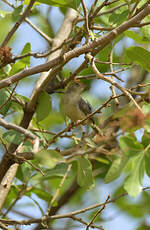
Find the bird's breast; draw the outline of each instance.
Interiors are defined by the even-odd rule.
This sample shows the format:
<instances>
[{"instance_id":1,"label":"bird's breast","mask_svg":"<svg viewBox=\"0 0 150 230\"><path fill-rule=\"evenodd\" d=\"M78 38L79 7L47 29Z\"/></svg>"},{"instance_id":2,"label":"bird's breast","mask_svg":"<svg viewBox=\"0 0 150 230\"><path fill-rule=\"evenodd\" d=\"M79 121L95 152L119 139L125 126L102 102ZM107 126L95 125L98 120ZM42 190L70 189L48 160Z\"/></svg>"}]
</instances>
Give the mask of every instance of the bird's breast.
<instances>
[{"instance_id":1,"label":"bird's breast","mask_svg":"<svg viewBox=\"0 0 150 230\"><path fill-rule=\"evenodd\" d=\"M65 95L62 100L62 104L63 110L66 116L67 115L72 121L77 122L75 121L82 120L85 116L85 114L79 109L79 105L78 100L74 100L76 99L74 98L70 95L71 96L66 98Z\"/></svg>"}]
</instances>

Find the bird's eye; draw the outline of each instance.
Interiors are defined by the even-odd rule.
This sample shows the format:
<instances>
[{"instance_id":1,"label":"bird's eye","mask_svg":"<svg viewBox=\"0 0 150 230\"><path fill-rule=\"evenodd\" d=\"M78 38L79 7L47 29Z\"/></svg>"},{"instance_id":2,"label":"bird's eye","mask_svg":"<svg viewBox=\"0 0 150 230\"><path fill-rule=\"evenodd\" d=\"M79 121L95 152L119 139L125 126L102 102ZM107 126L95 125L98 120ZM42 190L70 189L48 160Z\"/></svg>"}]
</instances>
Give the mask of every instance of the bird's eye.
<instances>
[{"instance_id":1,"label":"bird's eye","mask_svg":"<svg viewBox=\"0 0 150 230\"><path fill-rule=\"evenodd\" d=\"M77 87L81 86L80 85L80 84L76 82L75 85Z\"/></svg>"}]
</instances>

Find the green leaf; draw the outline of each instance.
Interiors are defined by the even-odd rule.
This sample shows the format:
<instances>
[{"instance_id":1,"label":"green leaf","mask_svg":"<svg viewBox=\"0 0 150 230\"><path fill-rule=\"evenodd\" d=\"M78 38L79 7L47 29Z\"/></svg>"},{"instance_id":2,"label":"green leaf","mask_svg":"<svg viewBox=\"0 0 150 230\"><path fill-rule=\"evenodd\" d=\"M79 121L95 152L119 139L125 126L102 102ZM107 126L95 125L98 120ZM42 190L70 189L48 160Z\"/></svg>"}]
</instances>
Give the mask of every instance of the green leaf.
<instances>
[{"instance_id":1,"label":"green leaf","mask_svg":"<svg viewBox=\"0 0 150 230\"><path fill-rule=\"evenodd\" d=\"M30 43L26 43L21 53L21 55L26 54L30 52L31 52L31 44ZM25 64L25 65L27 68L30 64L30 56L29 56L27 57L26 57L20 60L21 62Z\"/></svg>"},{"instance_id":2,"label":"green leaf","mask_svg":"<svg viewBox=\"0 0 150 230\"><path fill-rule=\"evenodd\" d=\"M50 113L46 118L39 122L40 127L43 128L47 129L47 130L55 125L62 124L64 123L64 120L60 113L59 113L55 111L51 111Z\"/></svg>"},{"instance_id":3,"label":"green leaf","mask_svg":"<svg viewBox=\"0 0 150 230\"><path fill-rule=\"evenodd\" d=\"M12 65L12 68L10 72L9 71L9 76L11 76L19 72L25 68L25 64L23 62L20 61L16 62L16 63Z\"/></svg>"},{"instance_id":4,"label":"green leaf","mask_svg":"<svg viewBox=\"0 0 150 230\"><path fill-rule=\"evenodd\" d=\"M21 3L23 3L23 5L29 5L30 1L31 0L25 0ZM36 2L35 1L34 6L39 5L41 4Z\"/></svg>"},{"instance_id":5,"label":"green leaf","mask_svg":"<svg viewBox=\"0 0 150 230\"><path fill-rule=\"evenodd\" d=\"M94 32L90 30L89 33L91 39L93 42L96 37L96 34L94 33L92 33Z\"/></svg>"},{"instance_id":6,"label":"green leaf","mask_svg":"<svg viewBox=\"0 0 150 230\"><path fill-rule=\"evenodd\" d=\"M41 206L41 203L36 200L32 197L29 196L30 198L36 205L39 209L41 213L42 217L44 215L44 211Z\"/></svg>"},{"instance_id":7,"label":"green leaf","mask_svg":"<svg viewBox=\"0 0 150 230\"><path fill-rule=\"evenodd\" d=\"M51 102L50 97L48 93L44 91L44 93L43 91L39 97L38 102L38 104L36 110L36 116L37 122L39 122L45 119L49 114L51 110Z\"/></svg>"},{"instance_id":8,"label":"green leaf","mask_svg":"<svg viewBox=\"0 0 150 230\"><path fill-rule=\"evenodd\" d=\"M126 20L129 13L129 10L126 10L120 13L112 13L110 17L109 18L109 22L115 25L119 25Z\"/></svg>"},{"instance_id":9,"label":"green leaf","mask_svg":"<svg viewBox=\"0 0 150 230\"><path fill-rule=\"evenodd\" d=\"M11 69L11 65L9 64L7 64L7 65L0 69L0 80L4 79L4 78L8 77Z\"/></svg>"},{"instance_id":10,"label":"green leaf","mask_svg":"<svg viewBox=\"0 0 150 230\"><path fill-rule=\"evenodd\" d=\"M150 42L150 25L146 25L148 26L145 26L140 29L142 33L143 37L143 40L148 41ZM149 22L149 19L148 18L144 18L146 19L142 22Z\"/></svg>"},{"instance_id":11,"label":"green leaf","mask_svg":"<svg viewBox=\"0 0 150 230\"><path fill-rule=\"evenodd\" d=\"M82 157L78 159L77 164L78 167L77 172L78 170L77 178L78 184L82 187L88 188L88 189L92 188L95 184L94 179L92 173L92 166L90 161L85 157Z\"/></svg>"},{"instance_id":12,"label":"green leaf","mask_svg":"<svg viewBox=\"0 0 150 230\"><path fill-rule=\"evenodd\" d=\"M11 76L19 72L30 65L30 56L28 57L26 57L19 60L19 61L12 65L12 68L9 74L9 76ZM31 45L30 43L26 43L26 44L23 49L21 53L21 54L25 54L31 51Z\"/></svg>"},{"instance_id":13,"label":"green leaf","mask_svg":"<svg viewBox=\"0 0 150 230\"><path fill-rule=\"evenodd\" d=\"M145 130L143 135L142 138L142 143L145 148L150 144L150 133Z\"/></svg>"},{"instance_id":14,"label":"green leaf","mask_svg":"<svg viewBox=\"0 0 150 230\"><path fill-rule=\"evenodd\" d=\"M19 144L24 140L24 135L14 130L10 130L8 131L3 134L3 138L9 143L13 143L18 145Z\"/></svg>"},{"instance_id":15,"label":"green leaf","mask_svg":"<svg viewBox=\"0 0 150 230\"><path fill-rule=\"evenodd\" d=\"M7 14L6 13L5 17L1 18L0 21L0 30L1 28L0 35L0 42L2 42L4 40L8 33L10 29L12 21L10 16ZM9 14L11 14L10 12Z\"/></svg>"},{"instance_id":16,"label":"green leaf","mask_svg":"<svg viewBox=\"0 0 150 230\"><path fill-rule=\"evenodd\" d=\"M13 14L12 12L12 16L13 20L17 21L19 19L20 15L21 11L22 13L23 5L18 6L20 7L15 8Z\"/></svg>"},{"instance_id":17,"label":"green leaf","mask_svg":"<svg viewBox=\"0 0 150 230\"><path fill-rule=\"evenodd\" d=\"M16 177L20 180L26 183L28 183L31 178L33 170L33 169L28 163L24 162L24 164L20 165L18 170L17 171Z\"/></svg>"},{"instance_id":18,"label":"green leaf","mask_svg":"<svg viewBox=\"0 0 150 230\"><path fill-rule=\"evenodd\" d=\"M79 7L80 1L81 0L37 0L37 2L43 3L49 5L59 7L70 7L76 9L77 9L78 5Z\"/></svg>"},{"instance_id":19,"label":"green leaf","mask_svg":"<svg viewBox=\"0 0 150 230\"><path fill-rule=\"evenodd\" d=\"M15 93L14 96L18 98L17 99L21 101L22 103L26 103L29 102L29 98L28 98L25 96Z\"/></svg>"},{"instance_id":20,"label":"green leaf","mask_svg":"<svg viewBox=\"0 0 150 230\"><path fill-rule=\"evenodd\" d=\"M57 152L54 150L41 150L43 151L39 151L36 155L36 159L42 164L49 167L49 169L53 168L57 165L56 164L63 161L63 157Z\"/></svg>"},{"instance_id":21,"label":"green leaf","mask_svg":"<svg viewBox=\"0 0 150 230\"><path fill-rule=\"evenodd\" d=\"M35 187L30 191L35 194L39 197L39 198L48 202L50 202L51 198L52 200L52 195L46 192L39 188L35 188Z\"/></svg>"},{"instance_id":22,"label":"green leaf","mask_svg":"<svg viewBox=\"0 0 150 230\"><path fill-rule=\"evenodd\" d=\"M0 108L2 105L2 108L0 110L0 114L5 115L6 115L11 105L11 99L9 102L8 100L10 96L9 92L4 89L1 89L0 92Z\"/></svg>"},{"instance_id":23,"label":"green leaf","mask_svg":"<svg viewBox=\"0 0 150 230\"><path fill-rule=\"evenodd\" d=\"M106 159L101 157L91 156L90 159L93 159L101 163L103 163L109 165L111 163Z\"/></svg>"},{"instance_id":24,"label":"green leaf","mask_svg":"<svg viewBox=\"0 0 150 230\"><path fill-rule=\"evenodd\" d=\"M141 152L139 155L131 159L132 163L132 169L130 174L127 178L124 184L124 188L128 193L130 196L134 197L138 195L142 189L142 182L144 174L145 163L144 158L144 154Z\"/></svg>"},{"instance_id":25,"label":"green leaf","mask_svg":"<svg viewBox=\"0 0 150 230\"><path fill-rule=\"evenodd\" d=\"M145 115L150 114L150 103L146 103L148 104L144 104L142 107L142 111L143 111Z\"/></svg>"},{"instance_id":26,"label":"green leaf","mask_svg":"<svg viewBox=\"0 0 150 230\"><path fill-rule=\"evenodd\" d=\"M40 174L35 173L37 174L33 176L32 179L35 180L39 180L43 181L46 180L46 181L52 178L54 178L63 177L66 172L68 167L67 168L67 164L63 163L59 163L59 164L54 167L55 168L49 169L44 170L44 177L39 173Z\"/></svg>"},{"instance_id":27,"label":"green leaf","mask_svg":"<svg viewBox=\"0 0 150 230\"><path fill-rule=\"evenodd\" d=\"M150 133L150 118L148 119L146 119L144 127L146 131Z\"/></svg>"},{"instance_id":28,"label":"green leaf","mask_svg":"<svg viewBox=\"0 0 150 230\"><path fill-rule=\"evenodd\" d=\"M141 47L131 46L133 47L131 47L127 49L126 48L126 53L129 59L133 62L140 65L142 68L148 71L150 71L150 52L145 49Z\"/></svg>"},{"instance_id":29,"label":"green leaf","mask_svg":"<svg viewBox=\"0 0 150 230\"><path fill-rule=\"evenodd\" d=\"M143 39L144 38L137 33L133 31L129 30L127 31L125 31L124 34L128 37L132 39L137 43L143 44L148 43L149 43L148 39L147 41Z\"/></svg>"},{"instance_id":30,"label":"green leaf","mask_svg":"<svg viewBox=\"0 0 150 230\"><path fill-rule=\"evenodd\" d=\"M3 18L7 15L11 15L11 12L6 11L2 10L0 10L0 17Z\"/></svg>"},{"instance_id":31,"label":"green leaf","mask_svg":"<svg viewBox=\"0 0 150 230\"><path fill-rule=\"evenodd\" d=\"M9 64L7 65L3 68L4 72L6 75L7 76L8 76L11 69L11 65Z\"/></svg>"},{"instance_id":32,"label":"green leaf","mask_svg":"<svg viewBox=\"0 0 150 230\"><path fill-rule=\"evenodd\" d=\"M129 159L127 156L123 155L123 156L114 160L105 177L105 182L108 183L109 183L117 178L121 175L121 173L123 170Z\"/></svg>"},{"instance_id":33,"label":"green leaf","mask_svg":"<svg viewBox=\"0 0 150 230\"><path fill-rule=\"evenodd\" d=\"M44 175L43 180L46 180L46 178L49 179L47 178L58 177L63 177L66 172L68 167L67 164L63 163L56 165L56 167L52 169L46 169L48 170L44 171L45 177Z\"/></svg>"},{"instance_id":34,"label":"green leaf","mask_svg":"<svg viewBox=\"0 0 150 230\"><path fill-rule=\"evenodd\" d=\"M138 8L142 7L146 2L147 4L147 0L140 0L138 6Z\"/></svg>"},{"instance_id":35,"label":"green leaf","mask_svg":"<svg viewBox=\"0 0 150 230\"><path fill-rule=\"evenodd\" d=\"M145 154L145 167L147 175L150 177L150 150L146 152L148 153Z\"/></svg>"},{"instance_id":36,"label":"green leaf","mask_svg":"<svg viewBox=\"0 0 150 230\"><path fill-rule=\"evenodd\" d=\"M105 62L106 61L108 61L108 58L111 50L111 46L109 45L108 45L100 52L99 53L97 56L98 59ZM97 65L98 69L102 72L104 72L108 71L108 67L109 68L107 64L102 64L98 63ZM85 74L87 74L86 71ZM90 73L91 72L87 73L90 74ZM84 71L83 72L84 74Z\"/></svg>"},{"instance_id":37,"label":"green leaf","mask_svg":"<svg viewBox=\"0 0 150 230\"><path fill-rule=\"evenodd\" d=\"M137 154L143 150L143 145L136 141L138 140L134 139L136 138L128 135L126 136L121 136L119 139L119 144L121 149L126 156L132 156L136 154Z\"/></svg>"},{"instance_id":38,"label":"green leaf","mask_svg":"<svg viewBox=\"0 0 150 230\"><path fill-rule=\"evenodd\" d=\"M119 207L119 209L123 211L124 212L125 212L132 217L137 218L139 218L146 214L147 211L146 210L147 208L145 207L149 205L148 204L146 205L144 200L142 196L142 202L138 200L137 202L137 199L135 203L131 202L131 200L126 196L124 196L120 198L121 199L116 200L115 204ZM124 193L125 193L125 191L122 186L118 188L117 189L113 195L113 197L116 197ZM147 203L149 203L148 201ZM143 194L144 196L144 193Z\"/></svg>"},{"instance_id":39,"label":"green leaf","mask_svg":"<svg viewBox=\"0 0 150 230\"><path fill-rule=\"evenodd\" d=\"M22 167L24 166L24 164L20 164L22 165L19 165L16 175L16 179L17 178L21 181L25 181L24 178Z\"/></svg>"},{"instance_id":40,"label":"green leaf","mask_svg":"<svg viewBox=\"0 0 150 230\"><path fill-rule=\"evenodd\" d=\"M20 189L19 190L19 186L15 185L17 186L13 185L11 185L11 189L10 189L6 200L5 201L5 207L9 207L16 198L17 194L18 194Z\"/></svg>"}]
</instances>

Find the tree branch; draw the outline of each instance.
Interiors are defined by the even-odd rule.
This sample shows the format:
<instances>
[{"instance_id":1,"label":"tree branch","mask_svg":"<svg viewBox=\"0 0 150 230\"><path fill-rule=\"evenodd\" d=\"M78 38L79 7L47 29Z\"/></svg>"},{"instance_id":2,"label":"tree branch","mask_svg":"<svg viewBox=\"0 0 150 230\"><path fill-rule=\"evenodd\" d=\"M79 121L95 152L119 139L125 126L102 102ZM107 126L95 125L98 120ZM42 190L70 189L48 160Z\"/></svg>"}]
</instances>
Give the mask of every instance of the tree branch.
<instances>
[{"instance_id":1,"label":"tree branch","mask_svg":"<svg viewBox=\"0 0 150 230\"><path fill-rule=\"evenodd\" d=\"M18 21L17 23L16 21L16 23L10 31L4 40L1 46L2 47L6 46L9 41L13 35L19 27L26 17L30 12L31 9L35 1L36 0L30 0L30 2L26 9Z\"/></svg>"},{"instance_id":2,"label":"tree branch","mask_svg":"<svg viewBox=\"0 0 150 230\"><path fill-rule=\"evenodd\" d=\"M11 165L8 170L3 179L0 185L0 211L6 198L11 187L12 181L14 178L16 174L17 170L19 166L19 165L20 164L16 163L12 165Z\"/></svg>"},{"instance_id":3,"label":"tree branch","mask_svg":"<svg viewBox=\"0 0 150 230\"><path fill-rule=\"evenodd\" d=\"M24 109L24 113L20 126L24 128L28 128L28 126L31 120L35 110L35 105L37 101L38 96L42 89L41 85L44 87L42 83L44 82L48 83L47 81L49 80L48 76L50 75L50 72L46 73L42 74L40 79L37 83L33 92L31 96L30 102L29 102L27 107ZM60 44L64 42L65 41L61 38L66 39L66 35L68 38L73 28L74 21L77 17L77 12L72 9L69 9L64 20L63 26L60 29L56 37L53 41L52 49L55 49L56 47L62 45ZM16 170L12 177L14 177L16 173L18 167L18 163L17 166L14 160L13 154L8 156L8 155L9 154L5 153L2 160L0 164L0 182L4 176L7 176L7 172L9 172L9 168L14 165L15 170ZM52 67L56 65L58 63L53 58L59 56L61 52L61 49L60 49L50 55L49 59L53 61L54 60L54 65L52 65ZM23 75L27 73L25 69L23 72L22 70L22 76L16 75L14 79L11 77L6 80L8 80L6 84L11 84L12 82L13 81L19 77L21 80ZM16 145L10 145L9 150L11 153L15 152L15 151L17 147ZM49 65L48 63L44 64L48 67L47 70L50 70ZM3 197L3 201L0 207L2 207L2 205L6 197L7 196ZM10 184L9 184L7 192L7 194L10 188ZM34 67L34 71L36 68L38 67ZM32 70L31 73L29 69L30 75L31 75ZM36 145L33 146L36 147ZM1 192L0 195L1 197Z\"/></svg>"},{"instance_id":4,"label":"tree branch","mask_svg":"<svg viewBox=\"0 0 150 230\"><path fill-rule=\"evenodd\" d=\"M37 32L46 40L47 40L50 45L52 42L52 38L49 37L42 31L37 27L26 17L24 20L26 22ZM16 9L14 5L6 0L1 0L4 2L11 7L11 8Z\"/></svg>"},{"instance_id":5,"label":"tree branch","mask_svg":"<svg viewBox=\"0 0 150 230\"><path fill-rule=\"evenodd\" d=\"M93 209L98 208L105 205L106 206L108 204L116 202L117 200L123 197L128 195L128 193L123 193L119 195L118 196L113 198L113 199L105 201L106 202L99 203L89 206L89 207L78 210L64 214L56 215L52 215L50 216L45 219L41 218L26 220L18 221L14 220L10 220L0 219L1 222L5 224L16 225L16 224L21 225L29 225L35 223L42 223L43 221L50 220L65 218L69 218L75 215L77 215L83 213L84 213ZM145 191L150 189L150 187L146 187L141 190Z\"/></svg>"},{"instance_id":6,"label":"tree branch","mask_svg":"<svg viewBox=\"0 0 150 230\"><path fill-rule=\"evenodd\" d=\"M24 128L23 128L20 126L10 123L6 122L4 119L0 118L0 126L1 126L9 130L9 129L13 129L17 131L18 132L22 133L23 134L28 138L29 138L34 140L38 137L35 135L30 131Z\"/></svg>"},{"instance_id":7,"label":"tree branch","mask_svg":"<svg viewBox=\"0 0 150 230\"><path fill-rule=\"evenodd\" d=\"M46 63L33 67L24 70L6 79L0 81L0 89L8 86L15 82L24 78L28 76L46 71L48 71L55 66L60 65L58 64L64 65L73 58L74 58L86 53L91 52L94 56L99 52L106 46L114 39L120 35L122 33L128 29L138 24L136 23L139 22L148 15L150 14L150 4L146 4L148 5L140 12L135 16L122 24L103 36L97 39L96 39L90 43L86 44L81 47L75 48L75 49L64 54L63 56L59 54L59 56L55 53L51 56L51 60ZM45 80L47 84L47 81L47 77L48 73L46 73L46 78L43 77L43 87L44 85ZM35 91L37 90L35 87ZM33 98L33 94L32 97L30 98Z\"/></svg>"}]
</instances>

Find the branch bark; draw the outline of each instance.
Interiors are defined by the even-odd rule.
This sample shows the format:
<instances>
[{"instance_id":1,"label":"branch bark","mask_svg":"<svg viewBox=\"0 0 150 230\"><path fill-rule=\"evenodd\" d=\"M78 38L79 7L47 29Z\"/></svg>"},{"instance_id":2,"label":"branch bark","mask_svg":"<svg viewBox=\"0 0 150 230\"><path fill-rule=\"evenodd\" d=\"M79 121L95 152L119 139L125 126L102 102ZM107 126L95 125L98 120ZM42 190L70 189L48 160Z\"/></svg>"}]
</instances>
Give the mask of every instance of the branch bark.
<instances>
[{"instance_id":1,"label":"branch bark","mask_svg":"<svg viewBox=\"0 0 150 230\"><path fill-rule=\"evenodd\" d=\"M90 43L86 44L81 47L75 48L75 49L68 52L63 55L60 55L61 51L59 50L53 53L48 59L47 63L42 64L37 66L26 69L8 78L1 81L0 82L0 89L8 86L15 82L20 80L28 76L46 71L48 71L52 68L56 66L61 64L63 65L72 59L86 53L91 52L94 56L110 43L113 40L126 30L136 25L144 18L148 15L150 14L150 4L147 4L147 6L135 16L122 24L108 33L102 37L96 39ZM48 75L51 72L47 73L43 73L42 76L43 76L42 82L38 81L36 88L35 87L34 92L31 97L31 101L32 101L36 94L35 93L41 84L44 86L42 87L46 86L48 79ZM58 44L58 39L55 40L53 44ZM31 104L31 102L28 103Z\"/></svg>"},{"instance_id":2,"label":"branch bark","mask_svg":"<svg viewBox=\"0 0 150 230\"><path fill-rule=\"evenodd\" d=\"M36 102L39 95L44 86L43 81L47 83L48 83L50 72L44 72L41 76L36 85L31 96L30 101L28 105L24 110L24 114L22 120L20 124L20 127L27 129L34 113L35 109ZM58 33L54 39L52 45L52 49L54 49L60 46L66 38L68 38L72 30L73 24L74 26L74 21L77 17L78 16L76 11L72 9L69 9L67 13L63 23ZM15 176L17 169L19 165L15 163L15 161L12 153L12 155L12 156L6 152L4 155L2 160L0 164L0 181L3 182L4 178L8 178L7 175L13 169L12 177L9 181L8 185L7 186L7 195L10 188L11 184L12 181ZM55 62L54 57L61 56L62 49L60 49L53 53L48 57L48 61L50 60L54 60L54 64ZM6 196L3 197L3 195L1 191L1 188L3 191L3 184L1 184L0 195L0 202L2 198L2 201L0 205L1 208L5 200ZM13 83L13 82L15 78L18 82L17 77L17 76L13 75L16 77L11 77L6 80L8 80L5 86L4 87L9 85ZM15 152L16 148L17 150L17 145L13 145L11 144L9 148L9 152L11 153ZM26 74L26 70L24 70L22 75ZM50 66L47 63L43 65ZM51 69L48 66L47 70ZM34 71L36 68L38 67L34 67ZM32 70L31 73L29 70L30 74L31 74ZM51 65L54 66L56 65Z\"/></svg>"},{"instance_id":3,"label":"branch bark","mask_svg":"<svg viewBox=\"0 0 150 230\"><path fill-rule=\"evenodd\" d=\"M29 14L32 7L35 1L36 0L31 0L29 4L24 12L20 18L15 24L8 34L7 35L3 42L1 46L3 47L6 46L9 41L12 37L13 35L19 27L21 24L25 19L28 14Z\"/></svg>"},{"instance_id":4,"label":"branch bark","mask_svg":"<svg viewBox=\"0 0 150 230\"><path fill-rule=\"evenodd\" d=\"M46 86L49 81L52 82L52 80L60 69L69 61L73 58L80 56L81 54L85 54L91 52L93 56L95 55L110 43L114 39L122 33L128 29L136 25L145 17L150 13L150 4L146 4L148 5L143 9L135 16L102 37L98 38L91 42L73 50L69 51L62 55L62 49L60 49L50 55L47 61L47 63L40 65L21 71L21 72L1 81L0 82L0 88L6 87L13 83L26 77L30 75L42 72L41 76L34 89L29 102L25 108L23 117L20 126L27 129L30 122L34 113L38 97L40 93ZM12 154L12 157L6 153L5 154L0 165L0 179L2 183L0 187L2 190L0 188L0 197L1 207L4 202L11 185L11 183L16 173L18 166L15 162ZM68 38L71 32L74 21L77 17L77 13L70 9L67 14L62 26L58 33L56 37L53 41L52 48L53 49L59 46L63 43L66 38ZM65 198L62 196L59 208L65 203L68 197ZM17 146L12 144L9 149L10 149L12 153L16 150ZM56 212L58 209L57 207L54 211ZM49 72L43 72L47 70ZM5 191L5 185L7 191ZM81 65L84 66L84 63ZM64 39L62 42L62 38Z\"/></svg>"},{"instance_id":5,"label":"branch bark","mask_svg":"<svg viewBox=\"0 0 150 230\"><path fill-rule=\"evenodd\" d=\"M10 123L6 122L4 119L0 118L0 126L2 126L7 129L12 129L16 130L16 131L21 133L25 135L26 137L34 140L35 138L36 140L36 137L32 132L17 125Z\"/></svg>"}]
</instances>

